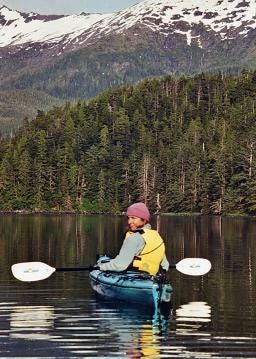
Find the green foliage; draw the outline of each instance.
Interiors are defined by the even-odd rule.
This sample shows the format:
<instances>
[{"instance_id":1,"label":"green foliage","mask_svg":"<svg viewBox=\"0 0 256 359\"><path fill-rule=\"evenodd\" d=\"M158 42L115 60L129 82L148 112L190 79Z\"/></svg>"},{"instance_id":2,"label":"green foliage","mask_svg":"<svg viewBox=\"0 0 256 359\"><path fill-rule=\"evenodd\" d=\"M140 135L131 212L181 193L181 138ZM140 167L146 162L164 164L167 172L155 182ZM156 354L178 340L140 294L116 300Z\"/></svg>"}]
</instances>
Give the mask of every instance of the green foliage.
<instances>
[{"instance_id":1,"label":"green foliage","mask_svg":"<svg viewBox=\"0 0 256 359\"><path fill-rule=\"evenodd\" d=\"M256 132L255 128L256 112L255 72L247 72L238 77L201 74L191 78L186 77L145 80L135 86L121 86L113 90L109 90L90 101L80 101L75 104L68 103L61 107L55 107L47 112L40 111L32 122L27 121L14 137L1 140L0 153L0 210L16 210L29 209L35 211L46 210L91 213L111 213L122 212L130 202L141 200L146 202L154 212L195 212L205 214L224 214L233 213L256 215Z\"/></svg>"}]
</instances>

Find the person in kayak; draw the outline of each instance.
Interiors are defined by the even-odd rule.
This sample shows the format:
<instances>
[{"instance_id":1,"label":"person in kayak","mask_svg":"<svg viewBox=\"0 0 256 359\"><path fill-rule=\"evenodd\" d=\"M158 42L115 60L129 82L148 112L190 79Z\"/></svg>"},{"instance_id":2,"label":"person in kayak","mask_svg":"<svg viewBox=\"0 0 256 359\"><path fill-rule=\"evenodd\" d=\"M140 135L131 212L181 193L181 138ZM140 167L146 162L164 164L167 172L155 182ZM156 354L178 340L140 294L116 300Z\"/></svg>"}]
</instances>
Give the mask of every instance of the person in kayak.
<instances>
[{"instance_id":1,"label":"person in kayak","mask_svg":"<svg viewBox=\"0 0 256 359\"><path fill-rule=\"evenodd\" d=\"M123 271L127 269L134 269L154 275L158 273L161 267L166 272L169 268L169 263L165 254L165 246L163 240L157 231L151 229L151 225L149 223L150 213L147 207L144 203L138 202L140 203L135 203L128 207L126 214L128 223L128 231L119 253L115 258L105 263L98 262L99 269L105 271Z\"/></svg>"}]
</instances>

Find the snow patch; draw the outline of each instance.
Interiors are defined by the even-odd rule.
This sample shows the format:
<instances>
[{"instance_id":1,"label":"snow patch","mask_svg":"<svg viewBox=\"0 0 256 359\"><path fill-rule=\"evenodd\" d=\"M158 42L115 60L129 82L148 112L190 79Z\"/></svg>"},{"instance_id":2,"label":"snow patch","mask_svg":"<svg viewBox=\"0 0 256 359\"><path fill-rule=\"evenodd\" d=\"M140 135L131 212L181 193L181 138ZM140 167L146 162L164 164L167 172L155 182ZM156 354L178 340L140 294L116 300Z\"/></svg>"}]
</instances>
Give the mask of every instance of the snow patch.
<instances>
[{"instance_id":1,"label":"snow patch","mask_svg":"<svg viewBox=\"0 0 256 359\"><path fill-rule=\"evenodd\" d=\"M64 17L54 20L49 21L37 20L36 19L29 22L16 11L11 11L6 8L2 8L0 12L6 21L12 20L12 23L7 26L0 26L0 46L2 47L10 45L14 45L23 44L29 42L54 42L59 41L66 36L70 40L74 39L85 31L91 28L93 24L109 16L108 14L77 15L64 16Z\"/></svg>"}]
</instances>

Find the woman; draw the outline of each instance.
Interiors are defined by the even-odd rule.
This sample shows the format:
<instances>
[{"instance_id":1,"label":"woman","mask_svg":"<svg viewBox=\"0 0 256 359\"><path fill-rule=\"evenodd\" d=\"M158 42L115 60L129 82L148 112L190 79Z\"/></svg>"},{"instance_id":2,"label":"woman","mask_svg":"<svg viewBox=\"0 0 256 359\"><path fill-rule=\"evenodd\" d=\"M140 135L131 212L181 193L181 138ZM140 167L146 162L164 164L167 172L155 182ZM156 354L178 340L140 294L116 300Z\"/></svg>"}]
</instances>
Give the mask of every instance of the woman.
<instances>
[{"instance_id":1,"label":"woman","mask_svg":"<svg viewBox=\"0 0 256 359\"><path fill-rule=\"evenodd\" d=\"M100 270L107 271L125 271L129 266L129 269L135 269L141 271L145 271L153 275L159 272L160 267L166 271L169 269L169 264L165 254L165 246L163 240L157 231L151 229L151 227L149 223L150 215L148 208L144 203L136 203L127 208L127 212L126 212L129 229L119 253L115 258L106 263L98 263Z\"/></svg>"}]
</instances>

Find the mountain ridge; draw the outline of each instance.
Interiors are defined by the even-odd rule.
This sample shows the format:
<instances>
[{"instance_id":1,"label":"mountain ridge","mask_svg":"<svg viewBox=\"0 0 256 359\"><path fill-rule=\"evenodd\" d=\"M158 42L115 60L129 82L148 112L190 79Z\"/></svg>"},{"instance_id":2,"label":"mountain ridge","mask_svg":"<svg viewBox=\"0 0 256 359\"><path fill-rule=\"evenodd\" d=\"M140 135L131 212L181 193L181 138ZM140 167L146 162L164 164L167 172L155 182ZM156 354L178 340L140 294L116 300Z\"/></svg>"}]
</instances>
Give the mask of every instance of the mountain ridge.
<instances>
[{"instance_id":1,"label":"mountain ridge","mask_svg":"<svg viewBox=\"0 0 256 359\"><path fill-rule=\"evenodd\" d=\"M246 35L256 28L256 6L254 0L207 0L203 2L199 0L179 0L175 2L168 0L145 0L126 9L113 14L93 14L83 13L76 15L40 15L32 12L28 14L12 10L5 6L0 7L0 26L0 47L7 46L17 46L33 42L51 43L63 41L66 44L76 42L80 45L88 43L111 33L121 33L139 23L155 32L159 32L167 36L171 33L175 33L186 34L188 44L191 44L192 38L200 36L196 32L196 26L205 26L208 31L213 31L219 35L220 39L232 39L238 35Z\"/></svg>"}]
</instances>

